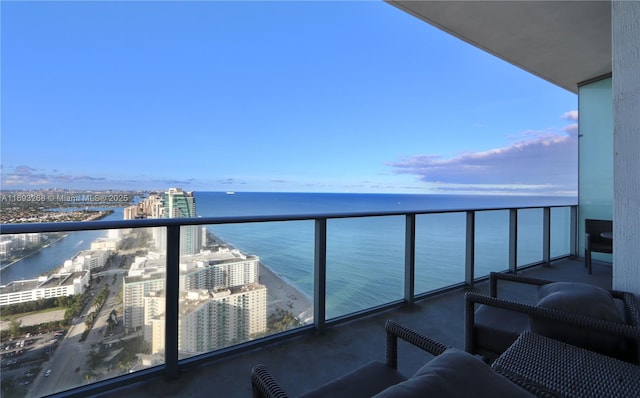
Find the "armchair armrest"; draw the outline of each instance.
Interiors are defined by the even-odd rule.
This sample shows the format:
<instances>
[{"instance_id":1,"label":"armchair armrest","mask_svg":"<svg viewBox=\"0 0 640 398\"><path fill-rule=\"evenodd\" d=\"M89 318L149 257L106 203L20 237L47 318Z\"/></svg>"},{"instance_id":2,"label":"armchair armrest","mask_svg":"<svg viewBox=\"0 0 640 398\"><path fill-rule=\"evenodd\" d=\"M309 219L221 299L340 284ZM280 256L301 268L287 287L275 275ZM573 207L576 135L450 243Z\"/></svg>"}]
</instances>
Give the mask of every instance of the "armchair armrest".
<instances>
[{"instance_id":1,"label":"armchair armrest","mask_svg":"<svg viewBox=\"0 0 640 398\"><path fill-rule=\"evenodd\" d=\"M436 356L441 354L449 347L431 338L416 331L401 325L391 320L387 320L385 324L385 329L387 334L386 347L386 364L392 368L397 369L397 340L400 338L429 353Z\"/></svg>"},{"instance_id":2,"label":"armchair armrest","mask_svg":"<svg viewBox=\"0 0 640 398\"><path fill-rule=\"evenodd\" d=\"M498 280L502 280L540 286L545 284L552 283L553 281L535 278L527 277L519 275L507 273L490 272L490 297L497 297Z\"/></svg>"},{"instance_id":3,"label":"armchair armrest","mask_svg":"<svg viewBox=\"0 0 640 398\"><path fill-rule=\"evenodd\" d=\"M624 292L612 290L613 297L621 299L625 305L625 315L628 323L636 327L640 328L640 306L637 301L634 294L628 292Z\"/></svg>"},{"instance_id":4,"label":"armchair armrest","mask_svg":"<svg viewBox=\"0 0 640 398\"><path fill-rule=\"evenodd\" d=\"M263 364L256 364L251 370L251 381L253 397L256 398L287 398L288 396L276 380Z\"/></svg>"}]
</instances>

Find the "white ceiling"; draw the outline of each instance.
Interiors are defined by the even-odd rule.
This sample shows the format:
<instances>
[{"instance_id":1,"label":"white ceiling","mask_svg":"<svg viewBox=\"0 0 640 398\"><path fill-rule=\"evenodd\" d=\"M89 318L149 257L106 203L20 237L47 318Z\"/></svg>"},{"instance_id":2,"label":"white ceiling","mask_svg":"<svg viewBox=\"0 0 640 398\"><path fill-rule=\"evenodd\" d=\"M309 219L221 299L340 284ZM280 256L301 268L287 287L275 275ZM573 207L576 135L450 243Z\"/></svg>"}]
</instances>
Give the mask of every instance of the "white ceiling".
<instances>
[{"instance_id":1,"label":"white ceiling","mask_svg":"<svg viewBox=\"0 0 640 398\"><path fill-rule=\"evenodd\" d=\"M611 1L406 1L386 0L391 4L479 48L572 92L576 92L579 83L611 73Z\"/></svg>"}]
</instances>

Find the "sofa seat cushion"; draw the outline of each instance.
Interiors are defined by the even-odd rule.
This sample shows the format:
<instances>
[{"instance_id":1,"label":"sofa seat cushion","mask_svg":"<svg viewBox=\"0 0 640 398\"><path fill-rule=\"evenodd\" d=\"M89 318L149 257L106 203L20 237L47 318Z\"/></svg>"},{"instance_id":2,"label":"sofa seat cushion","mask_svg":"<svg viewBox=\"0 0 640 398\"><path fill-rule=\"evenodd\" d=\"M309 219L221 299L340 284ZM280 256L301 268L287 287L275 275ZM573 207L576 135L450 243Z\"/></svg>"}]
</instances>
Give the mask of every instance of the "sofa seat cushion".
<instances>
[{"instance_id":1,"label":"sofa seat cushion","mask_svg":"<svg viewBox=\"0 0 640 398\"><path fill-rule=\"evenodd\" d=\"M581 315L610 322L625 323L625 318L609 291L599 287L583 283L571 282L556 282L540 286L538 306ZM576 327L553 321L531 317L531 329L538 334L557 340L612 356L624 356L627 347L626 338L581 327Z\"/></svg>"},{"instance_id":2,"label":"sofa seat cushion","mask_svg":"<svg viewBox=\"0 0 640 398\"><path fill-rule=\"evenodd\" d=\"M381 392L373 397L383 398L436 397L440 398L457 397L510 397L514 398L523 397L533 397L528 392L494 371L480 359L466 352L453 348L449 348L442 354L434 358L417 371L415 375L408 380L390 387Z\"/></svg>"},{"instance_id":3,"label":"sofa seat cushion","mask_svg":"<svg viewBox=\"0 0 640 398\"><path fill-rule=\"evenodd\" d=\"M322 397L329 398L353 398L364 397L368 398L374 395L388 387L406 380L406 378L396 370L388 366L384 362L378 361L373 361L341 377L318 387L313 390L308 392L301 396L305 398L318 398Z\"/></svg>"},{"instance_id":4,"label":"sofa seat cushion","mask_svg":"<svg viewBox=\"0 0 640 398\"><path fill-rule=\"evenodd\" d=\"M488 305L479 305L474 315L474 323L476 340L475 342L479 352L487 350L498 355L505 351L517 338L522 332L530 329L529 319L526 314Z\"/></svg>"}]
</instances>

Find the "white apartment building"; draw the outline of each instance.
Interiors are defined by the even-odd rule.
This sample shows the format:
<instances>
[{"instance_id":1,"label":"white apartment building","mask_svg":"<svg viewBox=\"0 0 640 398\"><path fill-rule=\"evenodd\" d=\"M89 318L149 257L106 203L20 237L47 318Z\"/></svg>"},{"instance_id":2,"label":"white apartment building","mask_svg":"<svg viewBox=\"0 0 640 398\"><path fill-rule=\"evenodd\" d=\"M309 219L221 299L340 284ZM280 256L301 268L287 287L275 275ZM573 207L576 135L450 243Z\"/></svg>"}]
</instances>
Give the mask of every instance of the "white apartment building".
<instances>
[{"instance_id":1,"label":"white apartment building","mask_svg":"<svg viewBox=\"0 0 640 398\"><path fill-rule=\"evenodd\" d=\"M105 238L99 238L91 243L91 250L106 250L117 251L119 248L119 239Z\"/></svg>"},{"instance_id":2,"label":"white apartment building","mask_svg":"<svg viewBox=\"0 0 640 398\"><path fill-rule=\"evenodd\" d=\"M64 273L55 274L50 276L42 276L36 279L19 281L14 281L4 286L0 286L0 306L3 306L26 302L57 297L69 296L83 293L89 282L90 274L87 270L82 272Z\"/></svg>"},{"instance_id":3,"label":"white apartment building","mask_svg":"<svg viewBox=\"0 0 640 398\"><path fill-rule=\"evenodd\" d=\"M149 292L147 296L144 297L144 340L152 343L152 353L163 351L164 347L163 341L158 341L153 339L154 333L161 329L164 334L164 316L166 305L166 298L163 290ZM161 319L163 322L156 322ZM159 348L155 345L159 345L162 344Z\"/></svg>"},{"instance_id":4,"label":"white apartment building","mask_svg":"<svg viewBox=\"0 0 640 398\"><path fill-rule=\"evenodd\" d=\"M104 267L111 253L111 250L86 250L77 253L72 259L64 261L63 269L67 272L90 271Z\"/></svg>"},{"instance_id":5,"label":"white apartment building","mask_svg":"<svg viewBox=\"0 0 640 398\"><path fill-rule=\"evenodd\" d=\"M29 245L38 244L43 240L43 234L39 233L26 233L24 234L8 235L2 236L2 240L0 242L0 259L5 260L9 258L12 250L20 250L25 248Z\"/></svg>"},{"instance_id":6,"label":"white apartment building","mask_svg":"<svg viewBox=\"0 0 640 398\"><path fill-rule=\"evenodd\" d=\"M0 260L5 260L9 258L10 253L13 246L13 241L10 239L4 239L0 241Z\"/></svg>"},{"instance_id":7,"label":"white apartment building","mask_svg":"<svg viewBox=\"0 0 640 398\"><path fill-rule=\"evenodd\" d=\"M222 347L236 341L244 341L255 335L266 331L267 306L267 288L259 284L259 258L255 256L247 256L236 250L222 249L214 252L203 252L197 255L183 256L184 262L180 264L179 284L182 297L181 302L180 331L185 337L185 352L191 352L198 347ZM124 324L127 332L143 331L145 339L151 344L153 353L164 352L164 313L166 301L164 295L166 271L166 263L163 257L156 256L155 258L137 257L123 282ZM197 332L193 322L211 330L207 332Z\"/></svg>"},{"instance_id":8,"label":"white apartment building","mask_svg":"<svg viewBox=\"0 0 640 398\"><path fill-rule=\"evenodd\" d=\"M165 287L165 272L163 271L153 272L140 276L132 276L124 277L123 290L123 303L124 313L123 318L125 330L129 333L142 329L145 325L145 297L149 296L151 292L163 291Z\"/></svg>"},{"instance_id":9,"label":"white apartment building","mask_svg":"<svg viewBox=\"0 0 640 398\"><path fill-rule=\"evenodd\" d=\"M250 340L265 333L267 329L267 288L263 285L255 284L215 291L205 290L190 290L182 293L179 305L178 336L178 349L182 356L189 356L219 349L238 343ZM152 332L152 355L164 352L165 342L164 315L153 317L152 324L148 330Z\"/></svg>"},{"instance_id":10,"label":"white apartment building","mask_svg":"<svg viewBox=\"0 0 640 398\"><path fill-rule=\"evenodd\" d=\"M181 269L180 290L207 289L218 289L245 285L259 282L259 257L255 256L247 256L235 250L222 249L216 252L204 254L196 257L191 261L185 264L181 264Z\"/></svg>"}]
</instances>

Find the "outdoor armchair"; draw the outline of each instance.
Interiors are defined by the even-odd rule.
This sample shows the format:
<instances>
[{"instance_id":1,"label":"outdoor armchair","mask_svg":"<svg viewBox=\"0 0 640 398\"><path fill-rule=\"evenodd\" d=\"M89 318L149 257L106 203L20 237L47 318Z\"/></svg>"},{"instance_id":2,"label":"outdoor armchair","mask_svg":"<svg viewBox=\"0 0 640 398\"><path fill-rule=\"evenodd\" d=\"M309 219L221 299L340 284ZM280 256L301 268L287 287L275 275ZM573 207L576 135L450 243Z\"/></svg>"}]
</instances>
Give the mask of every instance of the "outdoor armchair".
<instances>
[{"instance_id":1,"label":"outdoor armchair","mask_svg":"<svg viewBox=\"0 0 640 398\"><path fill-rule=\"evenodd\" d=\"M436 397L440 398L453 397L485 396L532 397L530 393L505 377L494 371L480 359L461 350L449 347L426 336L389 320L385 324L386 334L386 362L374 361L302 395L307 398L314 397L341 398L375 397L379 398L390 397ZM408 379L397 371L397 343L398 337L436 356ZM289 396L264 365L258 364L251 369L253 398L285 398Z\"/></svg>"},{"instance_id":2,"label":"outdoor armchair","mask_svg":"<svg viewBox=\"0 0 640 398\"><path fill-rule=\"evenodd\" d=\"M517 338L524 331L531 330L541 335L637 364L639 359L640 325L640 309L633 294L614 290L608 290L581 283L549 281L509 274L491 273L490 278L490 296L469 292L465 294L465 350L470 353L484 356L488 361L492 361L504 352ZM497 298L498 280L505 280L537 286L539 292L545 292L535 305Z\"/></svg>"}]
</instances>

